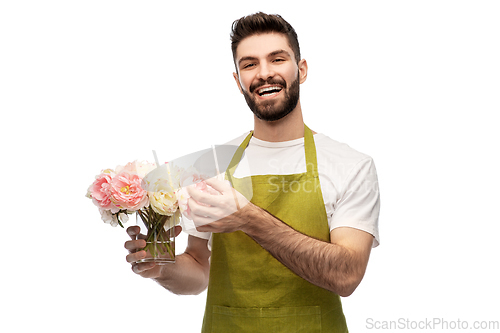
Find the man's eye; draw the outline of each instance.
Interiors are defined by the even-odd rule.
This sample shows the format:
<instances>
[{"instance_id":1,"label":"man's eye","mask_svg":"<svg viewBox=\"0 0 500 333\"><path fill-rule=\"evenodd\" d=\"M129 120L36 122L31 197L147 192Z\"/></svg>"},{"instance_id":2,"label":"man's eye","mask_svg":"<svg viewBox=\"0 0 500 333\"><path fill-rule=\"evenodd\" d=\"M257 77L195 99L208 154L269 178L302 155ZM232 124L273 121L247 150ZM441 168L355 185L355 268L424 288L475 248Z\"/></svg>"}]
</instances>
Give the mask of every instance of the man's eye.
<instances>
[{"instance_id":1,"label":"man's eye","mask_svg":"<svg viewBox=\"0 0 500 333\"><path fill-rule=\"evenodd\" d=\"M286 60L279 58L278 58L273 61L275 62L282 62Z\"/></svg>"},{"instance_id":2,"label":"man's eye","mask_svg":"<svg viewBox=\"0 0 500 333\"><path fill-rule=\"evenodd\" d=\"M243 70L244 69L250 68L256 65L254 64L247 64L243 66Z\"/></svg>"}]
</instances>

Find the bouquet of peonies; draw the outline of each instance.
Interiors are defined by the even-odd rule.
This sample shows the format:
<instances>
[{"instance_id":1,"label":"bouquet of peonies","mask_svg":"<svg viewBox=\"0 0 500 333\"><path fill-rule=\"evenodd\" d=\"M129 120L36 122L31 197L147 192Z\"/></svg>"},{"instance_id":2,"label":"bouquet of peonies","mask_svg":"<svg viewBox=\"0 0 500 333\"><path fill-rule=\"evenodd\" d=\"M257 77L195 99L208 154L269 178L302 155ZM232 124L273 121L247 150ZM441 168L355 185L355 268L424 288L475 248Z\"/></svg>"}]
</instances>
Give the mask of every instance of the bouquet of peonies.
<instances>
[{"instance_id":1,"label":"bouquet of peonies","mask_svg":"<svg viewBox=\"0 0 500 333\"><path fill-rule=\"evenodd\" d=\"M182 180L189 174L167 163L158 167L154 164L147 162L139 162L135 161L113 169L106 169L102 171L88 189L87 195L99 209L103 221L114 226L121 226L128 221L128 215L135 213L141 220L147 230L145 250L152 256L144 261L166 262L173 262L175 255L174 241L175 237L174 227L180 222L180 215L187 207L187 192L181 188Z\"/></svg>"}]
</instances>

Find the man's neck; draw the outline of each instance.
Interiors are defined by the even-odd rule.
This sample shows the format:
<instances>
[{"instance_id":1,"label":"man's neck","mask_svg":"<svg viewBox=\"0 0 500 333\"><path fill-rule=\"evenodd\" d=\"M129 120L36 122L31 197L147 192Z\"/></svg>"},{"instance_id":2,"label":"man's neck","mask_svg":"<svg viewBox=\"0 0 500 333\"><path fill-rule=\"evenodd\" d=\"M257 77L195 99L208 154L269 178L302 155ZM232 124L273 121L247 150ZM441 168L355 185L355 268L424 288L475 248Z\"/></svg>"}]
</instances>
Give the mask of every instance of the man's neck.
<instances>
[{"instance_id":1,"label":"man's neck","mask_svg":"<svg viewBox=\"0 0 500 333\"><path fill-rule=\"evenodd\" d=\"M261 140L271 142L279 142L288 141L304 137L304 124L300 104L300 100L295 109L289 114L280 120L274 121L264 121L254 116L254 137Z\"/></svg>"}]
</instances>

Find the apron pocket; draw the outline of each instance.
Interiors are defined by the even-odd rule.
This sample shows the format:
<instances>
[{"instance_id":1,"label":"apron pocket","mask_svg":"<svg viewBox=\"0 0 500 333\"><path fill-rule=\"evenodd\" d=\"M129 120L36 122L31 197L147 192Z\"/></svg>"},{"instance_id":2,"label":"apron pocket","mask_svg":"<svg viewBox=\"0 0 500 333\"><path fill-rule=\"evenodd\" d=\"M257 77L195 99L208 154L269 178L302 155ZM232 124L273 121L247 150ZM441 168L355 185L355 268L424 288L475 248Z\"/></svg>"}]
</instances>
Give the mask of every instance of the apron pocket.
<instances>
[{"instance_id":1,"label":"apron pocket","mask_svg":"<svg viewBox=\"0 0 500 333\"><path fill-rule=\"evenodd\" d=\"M213 312L212 333L243 333L247 332L252 333L258 332L271 333L321 333L321 306L292 307L270 308L238 308L218 306L213 306Z\"/></svg>"}]
</instances>

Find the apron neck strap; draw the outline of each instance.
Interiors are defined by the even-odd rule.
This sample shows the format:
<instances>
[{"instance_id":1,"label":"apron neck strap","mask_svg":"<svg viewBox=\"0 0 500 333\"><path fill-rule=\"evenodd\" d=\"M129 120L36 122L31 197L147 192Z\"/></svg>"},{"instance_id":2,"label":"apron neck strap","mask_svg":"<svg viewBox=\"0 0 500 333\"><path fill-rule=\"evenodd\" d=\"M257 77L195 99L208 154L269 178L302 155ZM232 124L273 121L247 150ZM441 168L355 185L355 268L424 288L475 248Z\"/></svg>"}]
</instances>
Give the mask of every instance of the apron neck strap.
<instances>
[{"instance_id":1,"label":"apron neck strap","mask_svg":"<svg viewBox=\"0 0 500 333\"><path fill-rule=\"evenodd\" d=\"M304 124L304 137L305 157L308 174L314 177L318 177L317 159L316 148L314 141L313 134L311 130Z\"/></svg>"}]
</instances>

